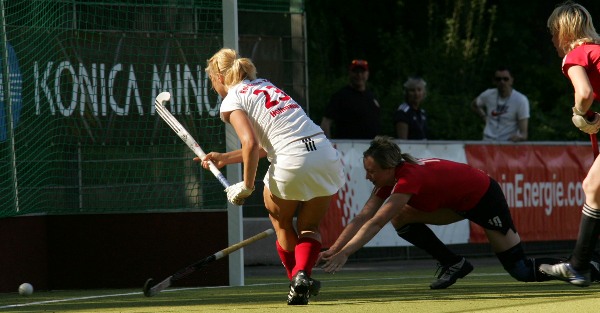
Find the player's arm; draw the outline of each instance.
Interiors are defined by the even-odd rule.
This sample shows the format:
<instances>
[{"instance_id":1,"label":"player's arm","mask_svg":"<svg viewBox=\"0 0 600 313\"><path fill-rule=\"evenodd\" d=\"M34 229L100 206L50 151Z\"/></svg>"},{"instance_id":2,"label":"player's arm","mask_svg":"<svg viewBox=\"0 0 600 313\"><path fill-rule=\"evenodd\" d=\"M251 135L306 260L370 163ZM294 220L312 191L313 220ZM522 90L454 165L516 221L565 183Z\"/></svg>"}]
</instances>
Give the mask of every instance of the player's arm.
<instances>
[{"instance_id":1,"label":"player's arm","mask_svg":"<svg viewBox=\"0 0 600 313\"><path fill-rule=\"evenodd\" d=\"M339 252L334 255L324 264L323 269L327 272L333 273L340 270L346 262L349 256L357 251L367 243L398 213L399 209L404 207L407 203L411 196L410 194L398 194L392 194L383 204L380 209L376 212L374 216L370 219L360 228L356 234Z\"/></svg>"},{"instance_id":2,"label":"player's arm","mask_svg":"<svg viewBox=\"0 0 600 313\"><path fill-rule=\"evenodd\" d=\"M360 249L367 243L398 213L399 209L404 207L410 198L411 194L404 194L396 193L398 194L393 194L387 199L386 199L381 207L372 218L367 221L358 231L354 237L341 249L339 253L342 253L348 256Z\"/></svg>"},{"instance_id":3,"label":"player's arm","mask_svg":"<svg viewBox=\"0 0 600 313\"><path fill-rule=\"evenodd\" d=\"M207 153L203 161L207 161L211 159L217 168L221 168L225 166L225 165L239 163L243 162L243 157L242 152L243 154L242 148L237 150L232 151L225 153L213 152ZM260 148L259 153L259 158L267 157L267 152L262 148ZM201 164L204 168L208 169L208 163L204 162ZM194 161L199 162L200 158L195 156Z\"/></svg>"},{"instance_id":4,"label":"player's arm","mask_svg":"<svg viewBox=\"0 0 600 313\"><path fill-rule=\"evenodd\" d=\"M351 240L358 231L368 220L372 218L385 200L377 196L374 190L362 209L351 221L344 229L335 242L328 250L320 253L318 263L322 260L326 261L328 258L336 253Z\"/></svg>"},{"instance_id":5,"label":"player's arm","mask_svg":"<svg viewBox=\"0 0 600 313\"><path fill-rule=\"evenodd\" d=\"M593 89L589 80L589 78L585 70L582 66L571 66L568 70L568 75L574 88L574 107L580 112L584 114L589 110L594 100L593 95Z\"/></svg>"},{"instance_id":6,"label":"player's arm","mask_svg":"<svg viewBox=\"0 0 600 313\"><path fill-rule=\"evenodd\" d=\"M240 154L233 154L227 159L231 161L239 160L241 154L241 156L243 167L243 179L247 188L253 189L255 181L256 173L260 156L260 152L261 148L259 144L250 121L250 120L245 112L241 110L236 110L223 113L224 120L229 122L233 127L241 143L242 148Z\"/></svg>"},{"instance_id":7,"label":"player's arm","mask_svg":"<svg viewBox=\"0 0 600 313\"><path fill-rule=\"evenodd\" d=\"M243 153L242 149L238 149L226 153L214 152L214 151L207 153L205 157L201 161L199 157L194 157L194 162L199 162L203 161L202 164L203 168L209 169L208 160L212 161L218 169L230 164L241 163L243 162ZM259 158L263 158L267 156L267 152L261 147L259 151Z\"/></svg>"},{"instance_id":8,"label":"player's arm","mask_svg":"<svg viewBox=\"0 0 600 313\"><path fill-rule=\"evenodd\" d=\"M600 114L590 111L588 113L594 100L593 95L593 89L589 80L589 78L584 68L581 66L576 65L569 68L567 72L574 88L574 101L572 123L582 131L592 135L596 134L600 128Z\"/></svg>"}]
</instances>

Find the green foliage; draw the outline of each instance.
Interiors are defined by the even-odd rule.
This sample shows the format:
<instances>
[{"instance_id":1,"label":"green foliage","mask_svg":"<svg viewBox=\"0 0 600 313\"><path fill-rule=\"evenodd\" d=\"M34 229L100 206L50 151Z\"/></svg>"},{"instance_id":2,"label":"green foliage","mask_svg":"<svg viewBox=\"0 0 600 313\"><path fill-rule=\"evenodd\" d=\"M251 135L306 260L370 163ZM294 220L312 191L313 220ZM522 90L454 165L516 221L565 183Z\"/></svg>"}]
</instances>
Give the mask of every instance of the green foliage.
<instances>
[{"instance_id":1,"label":"green foliage","mask_svg":"<svg viewBox=\"0 0 600 313\"><path fill-rule=\"evenodd\" d=\"M408 1L386 0L371 1L347 0L330 0L326 1L306 0L308 53L310 91L309 98L311 117L318 123L332 93L347 82L347 65L353 58L363 58L369 61L371 73L369 86L377 93L383 112L383 132L393 136L392 114L403 100L402 84L408 76L422 76L428 83L428 96L423 105L428 113L432 139L455 140L480 140L484 123L470 111L469 104L483 90L493 87L491 79L494 70L501 65L509 67L515 78L514 88L528 96L531 106L531 117L529 123L530 140L545 141L588 140L570 123L570 109L572 105L572 87L560 70L561 61L553 47L546 28L546 21L556 4L552 2L507 0L499 1L474 0L436 1ZM600 2L580 1L596 17L600 11Z\"/></svg>"}]
</instances>

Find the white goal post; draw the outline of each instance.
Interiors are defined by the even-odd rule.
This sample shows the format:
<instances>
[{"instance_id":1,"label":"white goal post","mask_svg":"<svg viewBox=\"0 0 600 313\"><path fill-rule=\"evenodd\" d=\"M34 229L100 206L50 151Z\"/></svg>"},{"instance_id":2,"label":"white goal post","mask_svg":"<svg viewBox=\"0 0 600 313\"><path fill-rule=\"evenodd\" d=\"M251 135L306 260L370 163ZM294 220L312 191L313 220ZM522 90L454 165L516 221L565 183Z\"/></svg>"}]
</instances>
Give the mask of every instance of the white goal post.
<instances>
[{"instance_id":1,"label":"white goal post","mask_svg":"<svg viewBox=\"0 0 600 313\"><path fill-rule=\"evenodd\" d=\"M223 0L223 46L239 51L238 36L238 19L237 0ZM243 220L242 207L234 205L228 202L228 244L232 245L243 240ZM243 249L235 252L229 255L229 280L230 286L242 286L245 284L244 277L244 252ZM234 130L229 124L226 124L226 150L231 151L239 149L240 143ZM237 183L242 179L241 164L233 164L227 166L227 181Z\"/></svg>"}]
</instances>

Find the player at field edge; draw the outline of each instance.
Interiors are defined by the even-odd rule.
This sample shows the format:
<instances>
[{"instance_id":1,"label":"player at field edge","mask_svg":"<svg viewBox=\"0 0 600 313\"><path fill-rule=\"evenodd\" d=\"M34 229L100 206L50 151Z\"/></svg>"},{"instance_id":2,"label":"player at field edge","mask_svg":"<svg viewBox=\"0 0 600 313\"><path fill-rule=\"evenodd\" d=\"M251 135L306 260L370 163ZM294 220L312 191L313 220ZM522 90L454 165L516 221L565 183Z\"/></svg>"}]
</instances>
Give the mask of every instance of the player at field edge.
<instances>
[{"instance_id":1,"label":"player at field edge","mask_svg":"<svg viewBox=\"0 0 600 313\"><path fill-rule=\"evenodd\" d=\"M596 134L600 127L600 114L590 111L594 100L600 101L600 36L596 31L590 14L584 6L571 1L567 1L557 6L553 11L547 21L547 26L552 37L553 44L559 56L563 58L562 71L573 85L574 93L572 123L582 131L589 134ZM596 158L582 183L582 187L585 195L585 201L582 212L578 236L572 255L567 262L554 265L542 265L541 270L550 275L580 287L590 286L590 260L592 259L600 231L600 161Z\"/></svg>"},{"instance_id":2,"label":"player at field edge","mask_svg":"<svg viewBox=\"0 0 600 313\"><path fill-rule=\"evenodd\" d=\"M321 258L325 263L322 268L327 272L334 273L342 268L350 255L365 245L390 221L396 230L401 230L408 225L432 224L439 225L447 225L467 218L482 227L494 252L506 271L517 280L526 282L545 281L555 279L539 270L539 264L556 264L563 260L555 258L528 258L523 250L520 238L513 223L507 202L502 190L495 180L482 171L465 164L436 158L424 159L417 159L406 153L402 153L400 147L389 137L377 136L363 154L363 164L366 171L366 178L374 184L375 188L369 202L374 201L371 205L366 205L363 211L368 210L358 222L353 221L351 231L347 227L330 250L322 253ZM431 238L425 232L425 238Z\"/></svg>"},{"instance_id":3,"label":"player at field edge","mask_svg":"<svg viewBox=\"0 0 600 313\"><path fill-rule=\"evenodd\" d=\"M206 70L213 88L222 98L219 115L223 121L232 125L241 143L241 149L225 153L210 152L202 160L195 158L207 170L209 159L219 168L232 163L243 163L243 181L232 185L226 189L228 201L239 206L253 192L259 157L267 157L271 164L264 178L264 203L277 236L276 249L286 270L290 284L287 305L306 305L309 297L318 294L320 283L310 277L322 246L319 226L328 209L332 197L345 182L340 155L326 137L322 129L307 116L301 106L283 91L267 80L256 77L256 67L249 58L240 57L235 50L223 48L208 59ZM297 213L296 228L292 221Z\"/></svg>"}]
</instances>

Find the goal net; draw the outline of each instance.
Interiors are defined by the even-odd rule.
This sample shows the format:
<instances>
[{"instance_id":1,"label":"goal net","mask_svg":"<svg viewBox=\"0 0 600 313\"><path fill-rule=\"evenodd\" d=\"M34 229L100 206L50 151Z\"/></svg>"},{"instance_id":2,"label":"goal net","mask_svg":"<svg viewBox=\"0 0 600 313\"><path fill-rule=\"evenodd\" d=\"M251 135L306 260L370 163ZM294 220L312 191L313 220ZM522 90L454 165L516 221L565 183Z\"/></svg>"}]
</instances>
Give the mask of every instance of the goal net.
<instances>
[{"instance_id":1,"label":"goal net","mask_svg":"<svg viewBox=\"0 0 600 313\"><path fill-rule=\"evenodd\" d=\"M206 60L223 46L224 30L223 3L219 0L125 0L109 1L77 0L0 0L0 83L0 217L28 214L118 213L212 209L225 209L227 201L222 186L211 174L192 161L194 155L157 114L154 107L154 99L161 91L169 91L173 97L167 107L206 151L222 151L226 150L225 127L219 117L220 98L211 88L205 72ZM306 87L302 0L238 0L239 48L242 55L253 59L263 77L272 80L302 105L306 104Z\"/></svg>"},{"instance_id":2,"label":"goal net","mask_svg":"<svg viewBox=\"0 0 600 313\"><path fill-rule=\"evenodd\" d=\"M173 96L168 108L206 151L224 150L224 127L218 116L219 98L211 89L204 70L208 58L222 46L222 1L58 1L3 1L2 63L0 101L0 217L32 213L58 214L168 210L223 209L226 204L223 188L213 176L192 161L193 155L157 114L153 105L155 96L162 91L169 91Z\"/></svg>"}]
</instances>

